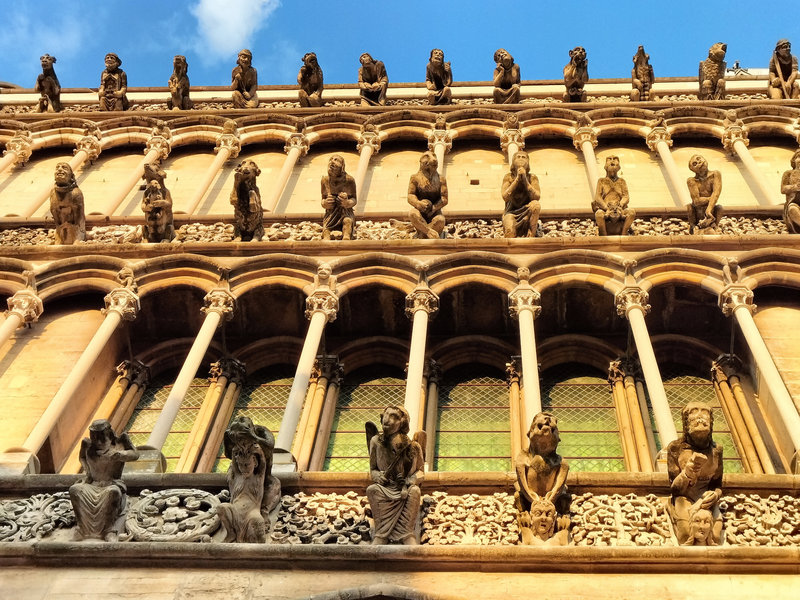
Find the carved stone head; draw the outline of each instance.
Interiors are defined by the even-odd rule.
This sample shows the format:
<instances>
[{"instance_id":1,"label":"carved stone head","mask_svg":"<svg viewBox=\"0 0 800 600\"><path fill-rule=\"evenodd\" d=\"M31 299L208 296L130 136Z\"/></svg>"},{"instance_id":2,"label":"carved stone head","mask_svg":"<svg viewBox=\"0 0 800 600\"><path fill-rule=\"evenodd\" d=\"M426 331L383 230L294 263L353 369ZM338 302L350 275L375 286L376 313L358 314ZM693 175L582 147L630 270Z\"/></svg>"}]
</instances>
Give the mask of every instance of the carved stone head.
<instances>
[{"instance_id":1,"label":"carved stone head","mask_svg":"<svg viewBox=\"0 0 800 600\"><path fill-rule=\"evenodd\" d=\"M107 450L117 441L116 436L109 421L105 419L100 419L92 422L89 428L89 435L92 449L96 452L103 452Z\"/></svg>"},{"instance_id":2,"label":"carved stone head","mask_svg":"<svg viewBox=\"0 0 800 600\"><path fill-rule=\"evenodd\" d=\"M633 63L638 66L645 65L649 62L650 55L645 52L643 45L639 45L636 53L633 57Z\"/></svg>"},{"instance_id":3,"label":"carved stone head","mask_svg":"<svg viewBox=\"0 0 800 600\"><path fill-rule=\"evenodd\" d=\"M338 177L342 175L345 171L345 161L343 157L339 154L334 154L329 158L328 165L328 173L330 177Z\"/></svg>"},{"instance_id":4,"label":"carved stone head","mask_svg":"<svg viewBox=\"0 0 800 600\"><path fill-rule=\"evenodd\" d=\"M246 69L250 67L252 62L252 52L248 49L242 49L238 54L237 60L237 64L243 68L241 69Z\"/></svg>"},{"instance_id":5,"label":"carved stone head","mask_svg":"<svg viewBox=\"0 0 800 600\"><path fill-rule=\"evenodd\" d=\"M318 68L318 62L316 54L313 52L309 52L304 55L302 59L304 65L309 68L314 70Z\"/></svg>"},{"instance_id":6,"label":"carved stone head","mask_svg":"<svg viewBox=\"0 0 800 600\"><path fill-rule=\"evenodd\" d=\"M121 66L122 62L116 53L109 53L105 55L105 64L108 71L113 72L117 70Z\"/></svg>"},{"instance_id":7,"label":"carved stone head","mask_svg":"<svg viewBox=\"0 0 800 600\"><path fill-rule=\"evenodd\" d=\"M689 169L693 172L697 174L702 176L708 173L708 162L702 155L696 154L690 158L688 165Z\"/></svg>"},{"instance_id":8,"label":"carved stone head","mask_svg":"<svg viewBox=\"0 0 800 600\"><path fill-rule=\"evenodd\" d=\"M359 59L361 64L364 65L370 64L375 62L373 58L369 53L365 52L361 54L360 59Z\"/></svg>"},{"instance_id":9,"label":"carved stone head","mask_svg":"<svg viewBox=\"0 0 800 600\"><path fill-rule=\"evenodd\" d=\"M381 422L384 436L390 436L396 433L408 434L410 430L409 415L405 408L397 405L385 407L382 415Z\"/></svg>"},{"instance_id":10,"label":"carved stone head","mask_svg":"<svg viewBox=\"0 0 800 600\"><path fill-rule=\"evenodd\" d=\"M55 182L60 187L77 185L75 176L71 167L68 162L60 162L56 164L54 176Z\"/></svg>"},{"instance_id":11,"label":"carved stone head","mask_svg":"<svg viewBox=\"0 0 800 600\"><path fill-rule=\"evenodd\" d=\"M618 156L607 156L605 163L604 168L608 177L612 178L612 179L616 177L621 167L620 160Z\"/></svg>"},{"instance_id":12,"label":"carved stone head","mask_svg":"<svg viewBox=\"0 0 800 600\"><path fill-rule=\"evenodd\" d=\"M586 61L586 50L582 47L579 46L569 51L570 61L572 63L579 67L585 65Z\"/></svg>"},{"instance_id":13,"label":"carved stone head","mask_svg":"<svg viewBox=\"0 0 800 600\"><path fill-rule=\"evenodd\" d=\"M185 75L188 71L188 64L185 56L181 55L176 55L173 60L174 72L178 75Z\"/></svg>"},{"instance_id":14,"label":"carved stone head","mask_svg":"<svg viewBox=\"0 0 800 600\"><path fill-rule=\"evenodd\" d=\"M40 57L41 65L44 72L52 70L53 66L56 62L56 58L48 54L44 54L44 55Z\"/></svg>"},{"instance_id":15,"label":"carved stone head","mask_svg":"<svg viewBox=\"0 0 800 600\"><path fill-rule=\"evenodd\" d=\"M510 165L510 170L512 174L515 174L519 168L523 168L526 173L530 173L530 165L529 156L527 152L520 150L515 153L512 158L512 161Z\"/></svg>"},{"instance_id":16,"label":"carved stone head","mask_svg":"<svg viewBox=\"0 0 800 600\"><path fill-rule=\"evenodd\" d=\"M681 411L684 439L692 444L692 446L700 448L706 448L712 442L713 426L713 413L711 408L707 403L693 401L688 403Z\"/></svg>"},{"instance_id":17,"label":"carved stone head","mask_svg":"<svg viewBox=\"0 0 800 600\"><path fill-rule=\"evenodd\" d=\"M494 61L500 65L507 69L511 67L514 63L514 60L511 54L503 48L499 48L494 54Z\"/></svg>"},{"instance_id":18,"label":"carved stone head","mask_svg":"<svg viewBox=\"0 0 800 600\"><path fill-rule=\"evenodd\" d=\"M707 509L699 508L690 512L690 523L689 527L690 531L689 545L695 545L704 546L717 545L713 531L714 519L712 512Z\"/></svg>"},{"instance_id":19,"label":"carved stone head","mask_svg":"<svg viewBox=\"0 0 800 600\"><path fill-rule=\"evenodd\" d=\"M540 498L532 503L529 513L530 515L530 528L535 536L539 538L543 541L546 541L552 537L555 530L556 508L552 502L543 498Z\"/></svg>"},{"instance_id":20,"label":"carved stone head","mask_svg":"<svg viewBox=\"0 0 800 600\"><path fill-rule=\"evenodd\" d=\"M792 169L796 169L800 168L800 149L797 149L790 160L790 163L792 167Z\"/></svg>"},{"instance_id":21,"label":"carved stone head","mask_svg":"<svg viewBox=\"0 0 800 600\"><path fill-rule=\"evenodd\" d=\"M708 58L715 62L719 62L724 61L727 49L727 44L720 42L716 42L709 50Z\"/></svg>"},{"instance_id":22,"label":"carved stone head","mask_svg":"<svg viewBox=\"0 0 800 600\"><path fill-rule=\"evenodd\" d=\"M531 454L546 456L554 454L560 441L557 418L550 413L540 412L534 418L531 424L528 434Z\"/></svg>"},{"instance_id":23,"label":"carved stone head","mask_svg":"<svg viewBox=\"0 0 800 600\"><path fill-rule=\"evenodd\" d=\"M420 158L420 171L429 175L430 175L436 172L438 167L438 161L435 155L432 151L425 151Z\"/></svg>"},{"instance_id":24,"label":"carved stone head","mask_svg":"<svg viewBox=\"0 0 800 600\"><path fill-rule=\"evenodd\" d=\"M261 174L261 171L253 160L244 160L236 167L235 172L241 174L244 180L255 182L256 177Z\"/></svg>"},{"instance_id":25,"label":"carved stone head","mask_svg":"<svg viewBox=\"0 0 800 600\"><path fill-rule=\"evenodd\" d=\"M444 61L444 52L440 49L436 48L431 50L429 58L430 62L438 66L442 65Z\"/></svg>"}]
</instances>

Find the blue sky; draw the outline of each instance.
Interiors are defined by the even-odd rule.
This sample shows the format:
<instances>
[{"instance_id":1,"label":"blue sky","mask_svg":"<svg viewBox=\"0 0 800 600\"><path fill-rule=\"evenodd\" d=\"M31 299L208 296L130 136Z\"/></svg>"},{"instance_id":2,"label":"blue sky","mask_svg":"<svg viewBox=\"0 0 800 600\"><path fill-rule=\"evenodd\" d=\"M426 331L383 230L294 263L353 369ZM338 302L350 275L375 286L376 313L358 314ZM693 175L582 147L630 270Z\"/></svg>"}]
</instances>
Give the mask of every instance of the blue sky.
<instances>
[{"instance_id":1,"label":"blue sky","mask_svg":"<svg viewBox=\"0 0 800 600\"><path fill-rule=\"evenodd\" d=\"M655 2L651 0L604 2L579 0L567 1L393 0L180 0L0 0L0 80L32 88L39 70L39 56L46 52L57 57L56 71L63 87L97 87L106 51L118 52L131 87L167 85L175 53L187 55L191 85L227 85L240 47L252 49L260 85L294 84L303 53L316 51L327 83L355 83L360 52L368 51L386 64L390 82L422 81L431 47L443 48L457 81L488 80L494 67L492 56L497 47L505 47L520 65L523 79L559 79L570 48L580 44L587 49L590 78L630 77L631 59L639 44L644 44L657 76L696 76L697 66L715 41L728 43L728 64L738 59L743 67L766 67L776 40L785 36L795 41L794 53L800 53L800 21L788 7L737 0Z\"/></svg>"}]
</instances>

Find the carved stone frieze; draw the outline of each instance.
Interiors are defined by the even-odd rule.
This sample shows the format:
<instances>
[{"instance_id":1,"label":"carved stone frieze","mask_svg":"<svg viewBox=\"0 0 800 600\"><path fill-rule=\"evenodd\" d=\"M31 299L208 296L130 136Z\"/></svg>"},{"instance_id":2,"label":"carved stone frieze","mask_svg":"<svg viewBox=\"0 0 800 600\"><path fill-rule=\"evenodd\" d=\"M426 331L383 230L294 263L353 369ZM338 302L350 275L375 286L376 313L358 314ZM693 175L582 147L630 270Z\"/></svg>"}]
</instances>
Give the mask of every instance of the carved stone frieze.
<instances>
[{"instance_id":1,"label":"carved stone frieze","mask_svg":"<svg viewBox=\"0 0 800 600\"><path fill-rule=\"evenodd\" d=\"M351 545L368 544L370 540L370 520L368 516L368 502L366 497L352 491L345 494L299 493L282 497L278 516L272 532L271 543L298 544L324 544Z\"/></svg>"},{"instance_id":2,"label":"carved stone frieze","mask_svg":"<svg viewBox=\"0 0 800 600\"><path fill-rule=\"evenodd\" d=\"M731 545L746 546L800 546L800 498L785 495L781 496L776 494L764 498L754 494L740 494L722 496L719 505L723 519L726 542Z\"/></svg>"},{"instance_id":3,"label":"carved stone frieze","mask_svg":"<svg viewBox=\"0 0 800 600\"><path fill-rule=\"evenodd\" d=\"M69 528L75 524L75 518L68 492L58 492L54 494L37 494L28 498L13 500L0 501L0 542L24 542L34 539L39 539L58 529Z\"/></svg>"},{"instance_id":4,"label":"carved stone frieze","mask_svg":"<svg viewBox=\"0 0 800 600\"><path fill-rule=\"evenodd\" d=\"M450 495L444 492L435 492L423 497L421 544L433 545L515 545L519 543L519 532L513 494L497 493L490 496L481 496L476 494Z\"/></svg>"},{"instance_id":5,"label":"carved stone frieze","mask_svg":"<svg viewBox=\"0 0 800 600\"><path fill-rule=\"evenodd\" d=\"M155 492L143 490L137 500L132 500L125 523L126 539L133 541L174 542L209 542L221 523L216 511L220 503L220 498L208 492L195 489L167 489Z\"/></svg>"},{"instance_id":6,"label":"carved stone frieze","mask_svg":"<svg viewBox=\"0 0 800 600\"><path fill-rule=\"evenodd\" d=\"M124 320L131 321L135 319L140 308L139 296L129 289L121 287L113 290L105 296L105 308L101 311L104 315L111 311L118 312Z\"/></svg>"},{"instance_id":7,"label":"carved stone frieze","mask_svg":"<svg viewBox=\"0 0 800 600\"><path fill-rule=\"evenodd\" d=\"M669 518L662 500L653 493L642 497L632 493L624 496L619 494L594 494L589 492L573 497L571 506L572 524L571 532L573 544L580 546L666 546L675 545Z\"/></svg>"}]
</instances>

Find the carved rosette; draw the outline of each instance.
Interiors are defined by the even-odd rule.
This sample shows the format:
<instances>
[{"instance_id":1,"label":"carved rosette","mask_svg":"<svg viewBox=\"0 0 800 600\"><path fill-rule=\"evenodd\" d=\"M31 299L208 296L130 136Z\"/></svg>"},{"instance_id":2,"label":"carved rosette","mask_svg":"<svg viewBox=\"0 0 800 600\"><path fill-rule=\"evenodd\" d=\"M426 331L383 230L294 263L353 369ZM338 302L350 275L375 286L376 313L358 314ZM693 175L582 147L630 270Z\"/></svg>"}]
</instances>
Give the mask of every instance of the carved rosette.
<instances>
[{"instance_id":1,"label":"carved rosette","mask_svg":"<svg viewBox=\"0 0 800 600\"><path fill-rule=\"evenodd\" d=\"M15 164L20 166L25 164L29 159L32 153L32 145L33 141L30 131L25 129L21 129L16 131L14 135L6 144L6 148L3 152L4 157L8 153L14 153L15 157Z\"/></svg>"},{"instance_id":2,"label":"carved rosette","mask_svg":"<svg viewBox=\"0 0 800 600\"><path fill-rule=\"evenodd\" d=\"M504 129L501 135L500 141L501 149L507 153L509 145L513 144L516 145L518 150L521 150L525 148L525 139L520 129Z\"/></svg>"},{"instance_id":3,"label":"carved rosette","mask_svg":"<svg viewBox=\"0 0 800 600\"><path fill-rule=\"evenodd\" d=\"M196 489L169 489L156 492L143 489L138 500L133 503L126 518L125 527L128 539L135 541L174 542L211 542L211 535L219 528L220 522L217 511L220 501L218 497L208 492Z\"/></svg>"},{"instance_id":4,"label":"carved rosette","mask_svg":"<svg viewBox=\"0 0 800 600\"><path fill-rule=\"evenodd\" d=\"M427 288L418 288L406 296L406 306L405 311L407 317L412 318L416 312L422 310L426 312L431 316L435 314L439 308L439 297Z\"/></svg>"},{"instance_id":5,"label":"carved rosette","mask_svg":"<svg viewBox=\"0 0 800 600\"><path fill-rule=\"evenodd\" d=\"M8 309L6 316L13 314L18 315L23 323L31 323L36 322L43 312L43 304L41 300L32 290L26 289L18 291L12 296L7 299Z\"/></svg>"},{"instance_id":6,"label":"carved rosette","mask_svg":"<svg viewBox=\"0 0 800 600\"><path fill-rule=\"evenodd\" d=\"M752 313L756 311L756 306L753 301L754 299L754 294L750 289L743 285L739 284L728 285L720 294L719 299L719 306L725 316L731 316L737 308L744 306Z\"/></svg>"},{"instance_id":7,"label":"carved rosette","mask_svg":"<svg viewBox=\"0 0 800 600\"><path fill-rule=\"evenodd\" d=\"M534 318L538 317L542 309L540 304L541 296L539 292L527 285L520 284L508 294L509 302L509 312L513 318L518 319L521 312L526 310L531 312Z\"/></svg>"},{"instance_id":8,"label":"carved rosette","mask_svg":"<svg viewBox=\"0 0 800 600\"><path fill-rule=\"evenodd\" d=\"M117 312L125 321L134 321L140 308L139 296L129 289L125 288L116 288L104 297L105 303L105 308L101 311L105 316L111 311Z\"/></svg>"},{"instance_id":9,"label":"carved rosette","mask_svg":"<svg viewBox=\"0 0 800 600\"><path fill-rule=\"evenodd\" d=\"M24 542L34 539L39 539L60 528L69 528L75 524L75 517L68 492L58 492L54 494L39 494L23 499L4 501L0 501L0 542Z\"/></svg>"},{"instance_id":10,"label":"carved rosette","mask_svg":"<svg viewBox=\"0 0 800 600\"><path fill-rule=\"evenodd\" d=\"M308 153L310 146L308 139L303 133L293 133L286 140L284 148L284 152L288 153L293 149L298 149L300 152L300 156L304 156Z\"/></svg>"},{"instance_id":11,"label":"carved rosette","mask_svg":"<svg viewBox=\"0 0 800 600\"><path fill-rule=\"evenodd\" d=\"M496 493L490 496L480 496L476 494L458 495L450 495L445 492L435 492L423 498L421 544L433 545L517 545L519 541L519 533L513 496L506 493Z\"/></svg>"},{"instance_id":12,"label":"carved rosette","mask_svg":"<svg viewBox=\"0 0 800 600\"><path fill-rule=\"evenodd\" d=\"M229 154L229 158L237 158L241 150L241 142L237 134L229 133L222 133L216 140L216 144L213 151L216 153L223 149L227 150Z\"/></svg>"},{"instance_id":13,"label":"carved rosette","mask_svg":"<svg viewBox=\"0 0 800 600\"><path fill-rule=\"evenodd\" d=\"M83 151L87 154L87 159L91 164L98 158L102 150L99 128L94 130L87 130L87 134L80 138L77 143L73 154Z\"/></svg>"},{"instance_id":14,"label":"carved rosette","mask_svg":"<svg viewBox=\"0 0 800 600\"><path fill-rule=\"evenodd\" d=\"M377 154L381 148L381 141L378 133L371 131L363 131L359 136L356 148L359 153L361 152L364 147L371 147L373 151L373 154Z\"/></svg>"},{"instance_id":15,"label":"carved rosette","mask_svg":"<svg viewBox=\"0 0 800 600\"><path fill-rule=\"evenodd\" d=\"M725 127L722 138L722 143L725 150L730 153L735 153L734 144L737 140L743 142L745 146L749 146L749 140L746 130L740 125L736 124L732 124Z\"/></svg>"},{"instance_id":16,"label":"carved rosette","mask_svg":"<svg viewBox=\"0 0 800 600\"><path fill-rule=\"evenodd\" d=\"M651 151L656 151L658 143L662 142L666 143L668 147L673 147L673 141L669 132L666 127L653 127L648 133L645 140L648 147Z\"/></svg>"},{"instance_id":17,"label":"carved rosette","mask_svg":"<svg viewBox=\"0 0 800 600\"><path fill-rule=\"evenodd\" d=\"M592 147L596 148L598 144L598 131L596 128L589 126L578 127L574 133L572 138L574 147L578 150L582 150L583 143L587 142L591 143Z\"/></svg>"},{"instance_id":18,"label":"carved rosette","mask_svg":"<svg viewBox=\"0 0 800 600\"><path fill-rule=\"evenodd\" d=\"M573 544L580 546L676 546L672 533L670 521L662 500L653 493L643 497L632 493L624 496L619 494L610 495L587 493L573 497L570 510L572 517L571 535Z\"/></svg>"},{"instance_id":19,"label":"carved rosette","mask_svg":"<svg viewBox=\"0 0 800 600\"><path fill-rule=\"evenodd\" d=\"M233 315L233 311L235 307L235 298L227 289L217 288L209 292L204 298L204 306L199 310L207 315L213 312L220 314L226 320L231 320Z\"/></svg>"},{"instance_id":20,"label":"carved rosette","mask_svg":"<svg viewBox=\"0 0 800 600\"><path fill-rule=\"evenodd\" d=\"M435 151L436 146L440 145L444 147L445 152L449 152L452 148L452 141L454 137L453 132L449 130L437 129L428 130L427 136L428 142L428 149L431 151Z\"/></svg>"},{"instance_id":21,"label":"carved rosette","mask_svg":"<svg viewBox=\"0 0 800 600\"><path fill-rule=\"evenodd\" d=\"M649 299L649 293L638 287L626 287L615 296L615 303L617 310L617 314L621 317L626 317L631 309L639 308L646 314L650 311L651 307L648 303Z\"/></svg>"},{"instance_id":22,"label":"carved rosette","mask_svg":"<svg viewBox=\"0 0 800 600\"><path fill-rule=\"evenodd\" d=\"M338 296L326 286L321 286L306 298L306 304L305 317L310 320L315 312L320 312L324 313L328 322L333 322L336 318L339 306Z\"/></svg>"}]
</instances>

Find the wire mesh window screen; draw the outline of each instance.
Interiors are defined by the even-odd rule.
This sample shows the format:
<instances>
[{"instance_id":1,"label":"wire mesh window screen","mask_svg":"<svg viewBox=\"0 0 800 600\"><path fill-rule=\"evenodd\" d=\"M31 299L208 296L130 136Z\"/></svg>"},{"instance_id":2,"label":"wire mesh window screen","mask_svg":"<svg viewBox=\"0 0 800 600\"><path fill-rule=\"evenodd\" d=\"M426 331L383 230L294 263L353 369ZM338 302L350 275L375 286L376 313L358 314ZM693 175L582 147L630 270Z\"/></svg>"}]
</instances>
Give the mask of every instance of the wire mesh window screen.
<instances>
[{"instance_id":1,"label":"wire mesh window screen","mask_svg":"<svg viewBox=\"0 0 800 600\"><path fill-rule=\"evenodd\" d=\"M231 423L237 416L248 416L255 424L266 426L276 437L281 423L292 384L294 375L292 367L285 365L280 365L261 370L247 378L247 383L243 386L231 417ZM224 449L222 444L218 451L217 458L211 472L227 472L230 461L224 457Z\"/></svg>"},{"instance_id":2,"label":"wire mesh window screen","mask_svg":"<svg viewBox=\"0 0 800 600\"><path fill-rule=\"evenodd\" d=\"M568 462L572 471L589 471L616 472L625 470L623 451L612 393L605 375L589 366L576 363L565 363L553 367L544 372L541 378L542 402L543 410L552 413L558 420L561 441L558 451Z\"/></svg>"},{"instance_id":3,"label":"wire mesh window screen","mask_svg":"<svg viewBox=\"0 0 800 600\"><path fill-rule=\"evenodd\" d=\"M347 376L340 389L323 470L342 472L365 472L369 470L369 455L366 443L365 424L369 420L380 426L380 420L383 410L390 405L403 405L405 393L405 382L400 373L388 368L372 367L359 370Z\"/></svg>"},{"instance_id":4,"label":"wire mesh window screen","mask_svg":"<svg viewBox=\"0 0 800 600\"><path fill-rule=\"evenodd\" d=\"M731 434L730 427L724 414L709 374L702 374L695 368L674 363L659 365L666 394L674 422L679 435L682 431L681 409L691 401L705 402L711 406L714 418L714 429L713 438L715 442L723 447L723 455L724 473L737 473L744 472L739 452L735 445ZM660 450L662 446L651 405L648 399L648 407L658 449Z\"/></svg>"},{"instance_id":5,"label":"wire mesh window screen","mask_svg":"<svg viewBox=\"0 0 800 600\"><path fill-rule=\"evenodd\" d=\"M447 372L442 378L439 390L438 423L436 436L434 468L439 471L508 471L511 467L510 455L511 451L509 397L508 386L504 378L495 371L479 365L467 365Z\"/></svg>"},{"instance_id":6,"label":"wire mesh window screen","mask_svg":"<svg viewBox=\"0 0 800 600\"><path fill-rule=\"evenodd\" d=\"M178 372L170 372L155 377L145 390L130 419L125 428L128 432L134 445L144 445L149 437L171 391ZM192 381L164 444L162 451L167 460L167 472L173 472L186 443L210 384L207 378L197 377Z\"/></svg>"}]
</instances>

